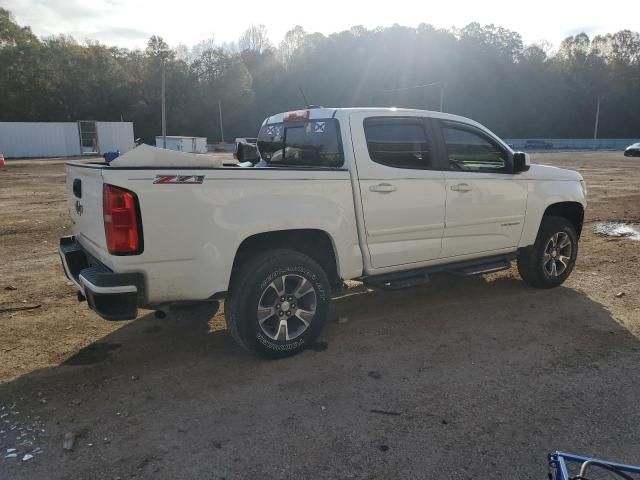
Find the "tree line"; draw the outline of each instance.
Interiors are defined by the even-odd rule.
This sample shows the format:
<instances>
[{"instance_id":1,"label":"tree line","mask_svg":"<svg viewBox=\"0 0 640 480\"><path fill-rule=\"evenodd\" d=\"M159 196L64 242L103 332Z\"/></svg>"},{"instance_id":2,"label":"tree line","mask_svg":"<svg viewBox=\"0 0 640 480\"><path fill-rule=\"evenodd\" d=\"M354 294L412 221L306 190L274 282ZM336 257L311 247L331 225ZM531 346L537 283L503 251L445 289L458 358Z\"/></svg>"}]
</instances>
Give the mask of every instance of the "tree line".
<instances>
[{"instance_id":1,"label":"tree line","mask_svg":"<svg viewBox=\"0 0 640 480\"><path fill-rule=\"evenodd\" d=\"M474 118L505 138L587 138L592 136L598 98L601 102L599 136L605 138L640 138L640 33L627 30L592 37L582 33L566 38L555 51L546 44L524 45L519 33L497 26L472 23L461 29L440 29L424 23L415 28L399 26L371 29L358 26L336 34L307 33L300 25L288 31L280 45L271 45L265 26L250 26L235 43L221 45L209 39L191 48L181 45L171 49L162 38L152 35L144 51L112 47L95 42L79 43L69 36L38 38L28 27L18 25L7 10L0 8L0 121L59 121L94 120L134 122L135 134L150 143L161 131L161 69L166 70L167 134L206 136L211 144L220 140L218 101L222 106L226 141L236 136L255 136L263 119L271 114L305 107L302 91L310 103L327 106L396 106L438 110L442 88L444 111Z\"/></svg>"}]
</instances>

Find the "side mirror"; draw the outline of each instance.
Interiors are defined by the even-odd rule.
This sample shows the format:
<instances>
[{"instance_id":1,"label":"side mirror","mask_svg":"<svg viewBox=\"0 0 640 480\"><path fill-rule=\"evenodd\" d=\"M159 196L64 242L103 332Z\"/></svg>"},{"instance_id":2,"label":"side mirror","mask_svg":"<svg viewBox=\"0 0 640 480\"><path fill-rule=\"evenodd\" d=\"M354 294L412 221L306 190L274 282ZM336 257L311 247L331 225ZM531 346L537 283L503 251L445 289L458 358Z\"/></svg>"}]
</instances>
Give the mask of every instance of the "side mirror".
<instances>
[{"instance_id":1,"label":"side mirror","mask_svg":"<svg viewBox=\"0 0 640 480\"><path fill-rule=\"evenodd\" d=\"M518 173L528 171L530 168L529 154L522 152L515 152L512 157L513 161L513 173Z\"/></svg>"}]
</instances>

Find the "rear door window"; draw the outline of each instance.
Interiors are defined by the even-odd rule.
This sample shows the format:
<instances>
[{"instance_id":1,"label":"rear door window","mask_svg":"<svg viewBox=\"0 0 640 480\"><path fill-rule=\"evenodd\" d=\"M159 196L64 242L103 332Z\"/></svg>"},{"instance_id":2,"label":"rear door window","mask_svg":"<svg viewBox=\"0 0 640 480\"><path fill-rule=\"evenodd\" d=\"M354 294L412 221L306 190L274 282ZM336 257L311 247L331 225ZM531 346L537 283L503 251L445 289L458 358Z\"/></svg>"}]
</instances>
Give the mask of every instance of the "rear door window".
<instances>
[{"instance_id":1,"label":"rear door window","mask_svg":"<svg viewBox=\"0 0 640 480\"><path fill-rule=\"evenodd\" d=\"M265 125L261 128L258 138L257 145L261 158L270 165L275 166L335 167L343 166L343 156L338 121L334 119L320 119L318 120L299 121L288 123L278 123Z\"/></svg>"},{"instance_id":2,"label":"rear door window","mask_svg":"<svg viewBox=\"0 0 640 480\"><path fill-rule=\"evenodd\" d=\"M377 163L396 168L413 169L432 169L431 153L423 119L418 117L374 117L365 119L364 126L365 135L370 158Z\"/></svg>"}]
</instances>

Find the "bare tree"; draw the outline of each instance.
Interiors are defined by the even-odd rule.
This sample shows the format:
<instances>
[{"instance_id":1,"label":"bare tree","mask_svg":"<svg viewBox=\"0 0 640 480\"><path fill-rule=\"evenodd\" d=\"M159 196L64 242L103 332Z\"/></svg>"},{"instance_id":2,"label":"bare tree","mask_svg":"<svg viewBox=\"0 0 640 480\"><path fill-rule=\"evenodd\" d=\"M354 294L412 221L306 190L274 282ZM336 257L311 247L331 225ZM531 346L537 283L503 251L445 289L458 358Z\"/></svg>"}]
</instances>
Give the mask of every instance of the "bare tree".
<instances>
[{"instance_id":1,"label":"bare tree","mask_svg":"<svg viewBox=\"0 0 640 480\"><path fill-rule=\"evenodd\" d=\"M251 25L242 35L238 41L239 46L241 50L248 50L260 53L264 52L267 48L272 48L268 38L267 29L265 25L259 24L261 25Z\"/></svg>"},{"instance_id":2,"label":"bare tree","mask_svg":"<svg viewBox=\"0 0 640 480\"><path fill-rule=\"evenodd\" d=\"M303 28L299 24L292 29L286 32L284 38L280 44L278 50L282 61L286 64L296 52L303 47L304 40L307 34Z\"/></svg>"}]
</instances>

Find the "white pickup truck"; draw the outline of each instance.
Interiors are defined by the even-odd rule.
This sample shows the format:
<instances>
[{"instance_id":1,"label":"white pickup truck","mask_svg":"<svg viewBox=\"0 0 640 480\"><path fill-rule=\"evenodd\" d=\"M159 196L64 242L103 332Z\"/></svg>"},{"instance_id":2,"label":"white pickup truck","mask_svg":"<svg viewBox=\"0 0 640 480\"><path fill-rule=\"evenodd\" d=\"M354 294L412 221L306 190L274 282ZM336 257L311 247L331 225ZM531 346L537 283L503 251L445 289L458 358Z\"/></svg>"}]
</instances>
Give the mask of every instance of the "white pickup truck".
<instances>
[{"instance_id":1,"label":"white pickup truck","mask_svg":"<svg viewBox=\"0 0 640 480\"><path fill-rule=\"evenodd\" d=\"M138 307L164 311L172 302L225 300L224 310L229 330L240 346L268 357L282 357L298 352L313 343L325 323L331 298L351 278L380 289L396 289L425 283L433 271L472 276L507 268L515 258L522 278L533 287L548 288L560 285L570 274L576 259L586 203L584 181L578 173L548 166L530 165L527 154L515 152L488 129L467 118L437 112L389 108L317 108L274 115L264 120L257 140L261 161L253 167L152 166L132 167L99 164L67 163L68 204L74 235L60 240L60 253L67 276L78 286L80 296L103 318L114 320L136 318Z\"/></svg>"}]
</instances>

